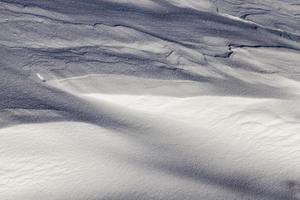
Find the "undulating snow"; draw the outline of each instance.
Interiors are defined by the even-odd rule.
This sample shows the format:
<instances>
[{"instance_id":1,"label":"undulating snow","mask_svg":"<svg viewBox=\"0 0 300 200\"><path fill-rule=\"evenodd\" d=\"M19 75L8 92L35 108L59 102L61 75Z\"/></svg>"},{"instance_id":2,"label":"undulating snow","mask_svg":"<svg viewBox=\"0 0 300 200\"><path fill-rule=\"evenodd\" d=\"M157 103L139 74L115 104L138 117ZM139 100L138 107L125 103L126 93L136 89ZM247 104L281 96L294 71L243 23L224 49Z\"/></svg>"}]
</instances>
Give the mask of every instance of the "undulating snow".
<instances>
[{"instance_id":1,"label":"undulating snow","mask_svg":"<svg viewBox=\"0 0 300 200\"><path fill-rule=\"evenodd\" d=\"M300 3L296 0L103 0L0 0L0 200L7 200L219 200L300 200Z\"/></svg>"}]
</instances>

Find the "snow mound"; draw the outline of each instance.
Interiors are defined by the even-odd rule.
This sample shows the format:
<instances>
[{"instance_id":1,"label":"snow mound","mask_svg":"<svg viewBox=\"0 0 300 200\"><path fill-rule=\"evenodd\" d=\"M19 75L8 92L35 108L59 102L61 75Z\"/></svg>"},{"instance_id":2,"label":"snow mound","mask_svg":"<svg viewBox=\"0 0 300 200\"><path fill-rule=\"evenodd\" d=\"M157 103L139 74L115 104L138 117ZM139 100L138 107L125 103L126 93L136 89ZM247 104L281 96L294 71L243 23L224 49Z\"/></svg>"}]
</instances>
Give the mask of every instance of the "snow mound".
<instances>
[{"instance_id":1,"label":"snow mound","mask_svg":"<svg viewBox=\"0 0 300 200\"><path fill-rule=\"evenodd\" d=\"M19 200L36 200L40 199L65 200L107 199L112 200L154 199L173 200L217 200L295 200L300 199L300 67L299 3L295 0L264 0L260 1L240 0L143 0L139 1L127 0L53 0L49 1L29 0L1 0L0 5L0 123L0 199Z\"/></svg>"}]
</instances>

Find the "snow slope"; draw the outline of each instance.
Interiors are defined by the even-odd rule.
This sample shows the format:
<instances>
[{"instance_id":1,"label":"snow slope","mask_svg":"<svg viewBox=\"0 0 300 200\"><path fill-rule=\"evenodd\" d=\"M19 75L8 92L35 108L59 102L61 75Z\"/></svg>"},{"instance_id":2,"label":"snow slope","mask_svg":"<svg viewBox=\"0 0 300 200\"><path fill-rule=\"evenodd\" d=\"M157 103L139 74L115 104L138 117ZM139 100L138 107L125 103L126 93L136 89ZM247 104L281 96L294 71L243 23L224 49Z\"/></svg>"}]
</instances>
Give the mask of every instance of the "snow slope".
<instances>
[{"instance_id":1,"label":"snow slope","mask_svg":"<svg viewBox=\"0 0 300 200\"><path fill-rule=\"evenodd\" d=\"M299 24L300 4L295 0L251 0L139 0L0 0L0 199L9 200L88 200L144 200L156 199L189 200L295 200L300 199L300 30Z\"/></svg>"}]
</instances>

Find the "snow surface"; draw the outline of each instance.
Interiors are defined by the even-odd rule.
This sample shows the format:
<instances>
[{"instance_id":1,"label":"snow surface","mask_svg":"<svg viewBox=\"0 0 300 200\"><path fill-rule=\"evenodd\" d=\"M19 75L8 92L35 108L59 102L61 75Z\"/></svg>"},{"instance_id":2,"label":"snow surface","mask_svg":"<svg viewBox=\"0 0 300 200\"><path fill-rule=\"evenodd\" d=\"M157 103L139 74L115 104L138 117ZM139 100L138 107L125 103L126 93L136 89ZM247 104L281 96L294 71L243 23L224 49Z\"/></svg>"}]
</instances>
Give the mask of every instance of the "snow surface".
<instances>
[{"instance_id":1,"label":"snow surface","mask_svg":"<svg viewBox=\"0 0 300 200\"><path fill-rule=\"evenodd\" d=\"M300 200L300 6L299 0L109 0L0 0L0 200L7 200L200 200Z\"/></svg>"}]
</instances>

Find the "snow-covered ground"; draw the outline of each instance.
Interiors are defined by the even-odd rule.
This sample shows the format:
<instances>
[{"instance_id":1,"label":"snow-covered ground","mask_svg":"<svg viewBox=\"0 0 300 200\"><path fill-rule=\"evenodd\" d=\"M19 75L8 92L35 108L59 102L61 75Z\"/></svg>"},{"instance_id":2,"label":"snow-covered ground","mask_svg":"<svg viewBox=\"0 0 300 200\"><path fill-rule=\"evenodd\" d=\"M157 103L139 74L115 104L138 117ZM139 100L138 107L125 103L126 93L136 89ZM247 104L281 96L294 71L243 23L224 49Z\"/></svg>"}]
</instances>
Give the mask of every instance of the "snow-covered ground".
<instances>
[{"instance_id":1,"label":"snow-covered ground","mask_svg":"<svg viewBox=\"0 0 300 200\"><path fill-rule=\"evenodd\" d=\"M93 0L0 0L0 200L209 200L300 200L300 3L296 0Z\"/></svg>"}]
</instances>

